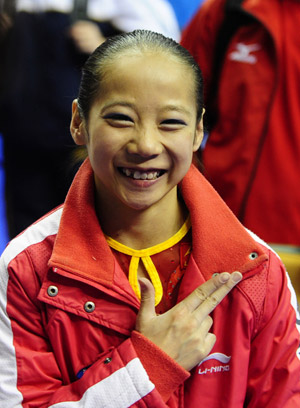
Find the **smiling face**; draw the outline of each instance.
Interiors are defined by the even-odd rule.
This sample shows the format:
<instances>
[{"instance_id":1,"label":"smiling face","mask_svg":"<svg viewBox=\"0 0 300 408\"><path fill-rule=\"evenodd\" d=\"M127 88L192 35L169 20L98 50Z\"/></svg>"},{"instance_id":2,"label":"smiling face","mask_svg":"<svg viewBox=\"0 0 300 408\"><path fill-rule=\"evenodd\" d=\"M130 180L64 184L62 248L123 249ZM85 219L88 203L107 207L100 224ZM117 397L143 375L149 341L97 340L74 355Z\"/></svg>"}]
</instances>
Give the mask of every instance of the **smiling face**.
<instances>
[{"instance_id":1,"label":"smiling face","mask_svg":"<svg viewBox=\"0 0 300 408\"><path fill-rule=\"evenodd\" d=\"M77 144L86 144L90 161L95 175L95 181L98 199L107 206L126 207L136 211L145 210L152 206L162 206L158 208L174 208L174 200L177 201L177 185L189 169L194 151L198 150L202 137L202 127L197 118L193 73L186 65L169 55L148 52L130 55L124 54L107 68L105 77L101 85L101 93L94 102L89 113L88 123L81 121L75 100L73 107L73 116L71 126L72 135Z\"/></svg>"}]
</instances>

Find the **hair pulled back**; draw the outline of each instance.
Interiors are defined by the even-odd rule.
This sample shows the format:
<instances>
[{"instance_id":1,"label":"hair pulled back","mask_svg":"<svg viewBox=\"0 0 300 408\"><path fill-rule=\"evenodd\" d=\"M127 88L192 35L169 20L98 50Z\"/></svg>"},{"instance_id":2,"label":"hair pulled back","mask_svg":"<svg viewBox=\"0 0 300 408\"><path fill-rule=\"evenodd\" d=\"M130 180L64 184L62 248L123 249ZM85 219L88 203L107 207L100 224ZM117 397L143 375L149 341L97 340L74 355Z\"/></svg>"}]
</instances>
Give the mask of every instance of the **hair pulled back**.
<instances>
[{"instance_id":1,"label":"hair pulled back","mask_svg":"<svg viewBox=\"0 0 300 408\"><path fill-rule=\"evenodd\" d=\"M201 118L203 106L203 85L202 74L197 64L189 52L177 42L158 33L146 30L136 30L132 32L119 34L109 38L96 49L89 57L83 67L78 97L78 105L80 114L85 121L88 122L89 114L92 105L95 100L101 91L101 84L108 69L110 63L115 62L125 54L143 53L148 51L164 53L174 57L180 62L184 64L191 69L194 74L195 82L195 95L197 110L197 120Z\"/></svg>"}]
</instances>

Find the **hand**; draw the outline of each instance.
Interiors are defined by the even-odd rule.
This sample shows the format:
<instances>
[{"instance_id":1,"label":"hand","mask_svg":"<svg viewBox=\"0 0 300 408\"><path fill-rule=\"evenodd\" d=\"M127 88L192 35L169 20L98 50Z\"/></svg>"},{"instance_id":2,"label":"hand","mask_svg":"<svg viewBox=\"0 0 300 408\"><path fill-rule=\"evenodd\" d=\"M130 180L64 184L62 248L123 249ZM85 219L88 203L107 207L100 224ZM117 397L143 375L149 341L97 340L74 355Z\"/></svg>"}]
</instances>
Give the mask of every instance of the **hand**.
<instances>
[{"instance_id":1,"label":"hand","mask_svg":"<svg viewBox=\"0 0 300 408\"><path fill-rule=\"evenodd\" d=\"M136 323L136 330L141 333L159 347L184 368L189 371L210 353L215 343L216 339L215 335L209 332L213 322L212 318L209 315L221 301L242 278L241 272L234 272L231 274L225 272L215 276L197 288L186 298L167 312L161 315L156 315L154 298L155 294L154 289L150 281L145 278L140 278L141 298L141 303Z\"/></svg>"},{"instance_id":2,"label":"hand","mask_svg":"<svg viewBox=\"0 0 300 408\"><path fill-rule=\"evenodd\" d=\"M0 13L0 42L5 34L7 33L12 26L13 24L12 20L10 16L4 13Z\"/></svg>"},{"instance_id":3,"label":"hand","mask_svg":"<svg viewBox=\"0 0 300 408\"><path fill-rule=\"evenodd\" d=\"M97 24L90 21L81 20L77 21L70 27L69 32L70 37L72 38L76 46L80 52L90 54L102 43L105 41L105 37L102 34Z\"/></svg>"}]
</instances>

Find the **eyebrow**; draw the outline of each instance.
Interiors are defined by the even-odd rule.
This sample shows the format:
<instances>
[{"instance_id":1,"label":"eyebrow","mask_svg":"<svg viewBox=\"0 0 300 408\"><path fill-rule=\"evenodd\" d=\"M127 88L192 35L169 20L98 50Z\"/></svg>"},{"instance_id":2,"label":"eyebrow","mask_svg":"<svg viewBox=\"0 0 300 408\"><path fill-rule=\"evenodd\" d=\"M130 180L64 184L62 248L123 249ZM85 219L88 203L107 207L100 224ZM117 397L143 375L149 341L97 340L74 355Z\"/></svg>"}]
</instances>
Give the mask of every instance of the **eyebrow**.
<instances>
[{"instance_id":1,"label":"eyebrow","mask_svg":"<svg viewBox=\"0 0 300 408\"><path fill-rule=\"evenodd\" d=\"M170 104L169 105L163 106L162 111L173 111L189 115L190 116L191 115L190 111L183 106L180 105ZM116 106L121 106L128 107L134 110L135 106L133 103L122 101L114 101L105 105L104 105L101 111L102 112L109 108Z\"/></svg>"},{"instance_id":2,"label":"eyebrow","mask_svg":"<svg viewBox=\"0 0 300 408\"><path fill-rule=\"evenodd\" d=\"M183 106L179 105L175 105L171 104L163 107L163 110L166 111L175 111L180 113L184 113L185 114L190 115L190 111Z\"/></svg>"},{"instance_id":3,"label":"eyebrow","mask_svg":"<svg viewBox=\"0 0 300 408\"><path fill-rule=\"evenodd\" d=\"M134 108L134 104L128 102L122 101L115 101L105 104L101 110L101 112L102 112L109 108L116 106L121 106L128 107L133 109Z\"/></svg>"}]
</instances>

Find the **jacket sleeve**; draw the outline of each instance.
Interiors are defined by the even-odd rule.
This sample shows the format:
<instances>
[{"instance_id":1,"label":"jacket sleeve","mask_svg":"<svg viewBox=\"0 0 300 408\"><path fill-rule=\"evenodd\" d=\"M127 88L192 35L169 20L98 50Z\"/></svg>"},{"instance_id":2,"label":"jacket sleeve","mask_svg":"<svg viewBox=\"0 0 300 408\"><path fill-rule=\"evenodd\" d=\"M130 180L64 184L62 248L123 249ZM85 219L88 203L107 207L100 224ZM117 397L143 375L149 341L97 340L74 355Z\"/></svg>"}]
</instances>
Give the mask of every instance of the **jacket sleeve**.
<instances>
[{"instance_id":1,"label":"jacket sleeve","mask_svg":"<svg viewBox=\"0 0 300 408\"><path fill-rule=\"evenodd\" d=\"M13 266L7 262L5 251L0 260L0 315L0 358L2 363L0 373L0 406L7 408L58 408L116 407L169 407L167 401L172 393L190 375L149 341L136 332L117 347L112 347L99 355L95 362L88 367L81 378L67 384L63 383L63 377L56 358L61 349L54 350L47 336L47 322L41 311L42 305L37 298L40 286L29 257L23 252L14 259ZM145 348L151 357L143 357Z\"/></svg>"},{"instance_id":2,"label":"jacket sleeve","mask_svg":"<svg viewBox=\"0 0 300 408\"><path fill-rule=\"evenodd\" d=\"M271 252L270 257L268 284L263 313L260 322L259 328L252 342L249 368L247 392L245 401L248 408L295 408L300 406L300 359L299 346L300 338L297 314L297 303L296 296L286 272L277 255Z\"/></svg>"}]
</instances>

